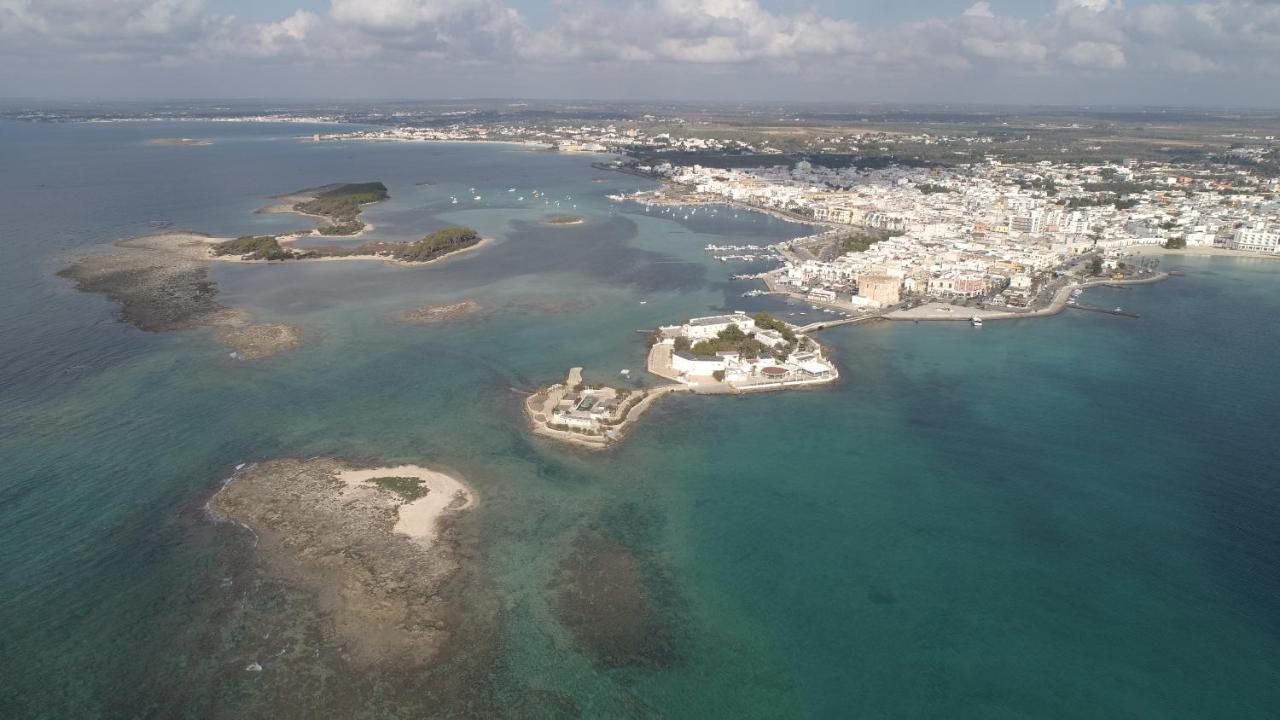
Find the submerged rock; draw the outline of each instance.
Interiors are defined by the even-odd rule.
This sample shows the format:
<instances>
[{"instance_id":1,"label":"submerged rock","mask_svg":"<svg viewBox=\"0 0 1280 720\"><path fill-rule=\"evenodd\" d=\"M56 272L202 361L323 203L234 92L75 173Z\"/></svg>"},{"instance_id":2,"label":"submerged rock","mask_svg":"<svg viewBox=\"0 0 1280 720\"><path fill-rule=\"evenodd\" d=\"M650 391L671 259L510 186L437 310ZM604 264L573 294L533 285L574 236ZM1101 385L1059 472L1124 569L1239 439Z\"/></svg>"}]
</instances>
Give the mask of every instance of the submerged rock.
<instances>
[{"instance_id":1,"label":"submerged rock","mask_svg":"<svg viewBox=\"0 0 1280 720\"><path fill-rule=\"evenodd\" d=\"M428 492L420 501L408 501L404 495L377 481L396 478L358 479L375 473L359 473L340 460L319 458L309 460L281 459L255 465L242 472L210 501L210 509L250 528L258 537L257 547L268 573L314 597L315 609L326 618L325 631L332 641L344 645L351 662L361 665L388 663L427 664L454 630L451 624L459 609L441 594L441 588L459 567L456 548L448 539L447 522L473 501L468 490L456 490L457 496L442 504ZM396 531L402 507L434 501L440 516L430 518L432 537L425 538Z\"/></svg>"},{"instance_id":2,"label":"submerged rock","mask_svg":"<svg viewBox=\"0 0 1280 720\"><path fill-rule=\"evenodd\" d=\"M247 325L227 327L218 331L217 340L233 350L235 355L239 359L251 361L276 355L301 346L303 342L302 334L297 327L283 324L271 325Z\"/></svg>"},{"instance_id":3,"label":"submerged rock","mask_svg":"<svg viewBox=\"0 0 1280 720\"><path fill-rule=\"evenodd\" d=\"M429 324L460 319L480 312L483 308L479 303L471 299L467 299L460 302L448 304L428 305L402 311L393 315L393 319L399 322L411 324Z\"/></svg>"},{"instance_id":4,"label":"submerged rock","mask_svg":"<svg viewBox=\"0 0 1280 720\"><path fill-rule=\"evenodd\" d=\"M215 301L218 291L216 284L209 280L206 266L198 262L175 256L156 256L137 254L111 254L83 258L57 274L73 280L81 291L99 293L121 303L121 315L123 319L141 330L158 331L180 330L209 323L224 308Z\"/></svg>"},{"instance_id":5,"label":"submerged rock","mask_svg":"<svg viewBox=\"0 0 1280 720\"><path fill-rule=\"evenodd\" d=\"M653 570L645 567L640 557L624 543L601 532L588 530L579 534L560 566L558 577L550 587L558 617L571 631L578 642L601 666L612 667L643 665L665 667L672 665L676 658L674 625L670 610L665 608Z\"/></svg>"}]
</instances>

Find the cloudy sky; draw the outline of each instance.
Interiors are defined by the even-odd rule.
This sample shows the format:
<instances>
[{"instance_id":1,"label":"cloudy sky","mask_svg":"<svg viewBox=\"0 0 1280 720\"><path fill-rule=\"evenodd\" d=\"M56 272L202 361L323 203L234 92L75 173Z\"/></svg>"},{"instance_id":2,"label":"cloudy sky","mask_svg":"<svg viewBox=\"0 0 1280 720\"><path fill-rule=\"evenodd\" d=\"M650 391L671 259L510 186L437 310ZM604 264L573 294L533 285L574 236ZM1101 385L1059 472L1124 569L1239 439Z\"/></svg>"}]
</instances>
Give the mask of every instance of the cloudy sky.
<instances>
[{"instance_id":1,"label":"cloudy sky","mask_svg":"<svg viewBox=\"0 0 1280 720\"><path fill-rule=\"evenodd\" d=\"M474 97L1113 104L1280 106L1280 0L545 0L0 0L0 97L101 98L212 97L317 98L441 98Z\"/></svg>"}]
</instances>

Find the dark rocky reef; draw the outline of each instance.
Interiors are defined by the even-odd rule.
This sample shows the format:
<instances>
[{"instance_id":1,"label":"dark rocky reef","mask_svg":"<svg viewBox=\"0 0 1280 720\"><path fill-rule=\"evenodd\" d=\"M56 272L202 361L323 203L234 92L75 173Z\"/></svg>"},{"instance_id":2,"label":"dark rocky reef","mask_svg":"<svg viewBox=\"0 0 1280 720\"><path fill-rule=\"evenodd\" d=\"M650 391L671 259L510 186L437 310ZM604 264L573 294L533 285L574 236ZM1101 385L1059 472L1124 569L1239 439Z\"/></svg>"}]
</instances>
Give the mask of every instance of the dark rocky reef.
<instances>
[{"instance_id":1,"label":"dark rocky reef","mask_svg":"<svg viewBox=\"0 0 1280 720\"><path fill-rule=\"evenodd\" d=\"M640 666L669 667L677 661L676 630L663 578L644 559L620 540L589 528L578 535L560 566L558 576L550 586L557 615L570 630L578 642L602 667Z\"/></svg>"},{"instance_id":2,"label":"dark rocky reef","mask_svg":"<svg viewBox=\"0 0 1280 720\"><path fill-rule=\"evenodd\" d=\"M87 256L61 271L57 275L73 280L81 291L101 293L121 303L121 318L140 329L148 331L165 331L183 329L213 323L224 309L217 301L218 287L208 277L207 268L204 264L187 260L134 254Z\"/></svg>"}]
</instances>

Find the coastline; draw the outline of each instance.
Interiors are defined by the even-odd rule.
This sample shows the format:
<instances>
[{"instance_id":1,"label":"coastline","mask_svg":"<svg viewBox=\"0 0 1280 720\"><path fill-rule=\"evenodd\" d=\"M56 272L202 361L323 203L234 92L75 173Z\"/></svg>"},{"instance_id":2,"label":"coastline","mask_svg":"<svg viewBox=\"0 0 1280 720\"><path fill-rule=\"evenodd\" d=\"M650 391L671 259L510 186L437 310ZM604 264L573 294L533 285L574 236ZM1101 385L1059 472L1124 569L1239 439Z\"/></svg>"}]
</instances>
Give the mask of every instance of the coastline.
<instances>
[{"instance_id":1,"label":"coastline","mask_svg":"<svg viewBox=\"0 0 1280 720\"><path fill-rule=\"evenodd\" d=\"M745 202L717 196L713 199L701 202L666 200L651 200L647 202L641 198L643 194L655 192L651 190L624 197L624 200L645 204L681 206L686 205L722 205L765 214L789 222L833 229L839 229L846 226L806 218L784 211L755 205ZM666 178L660 178L629 168L597 163L592 165L597 169L606 170L643 178L659 184L664 190L685 193L695 192L690 187Z\"/></svg>"},{"instance_id":2,"label":"coastline","mask_svg":"<svg viewBox=\"0 0 1280 720\"><path fill-rule=\"evenodd\" d=\"M1151 284L1163 281L1171 276L1163 271L1152 277L1146 278L1116 280L1103 278L1076 284L1068 284L1059 289L1048 306L1044 308L1022 312L987 310L934 303L907 310L900 310L881 315L883 318L894 321L927 321L934 322L957 321L969 322L974 316L986 320L1011 320L1046 317L1058 314L1067 309L1072 292L1078 289L1112 285L1138 285ZM949 312L939 310L943 306L956 309Z\"/></svg>"},{"instance_id":3,"label":"coastline","mask_svg":"<svg viewBox=\"0 0 1280 720\"><path fill-rule=\"evenodd\" d=\"M454 138L445 139L416 137L367 137L357 136L332 137L328 138L322 136L319 142L328 142L349 140L371 142L403 142L412 143L417 142L447 144L469 144L508 145L531 149L551 151L556 150L556 146L549 144L535 141L501 140ZM311 136L299 136L299 140L314 141Z\"/></svg>"},{"instance_id":4,"label":"coastline","mask_svg":"<svg viewBox=\"0 0 1280 720\"><path fill-rule=\"evenodd\" d=\"M1228 257L1244 259L1255 259L1280 260L1280 253L1267 253L1252 251L1233 250L1228 248L1208 247L1199 246L1180 249L1172 249L1157 245L1126 246L1123 251L1132 255L1147 255L1163 257L1176 257L1180 256L1197 257Z\"/></svg>"}]
</instances>

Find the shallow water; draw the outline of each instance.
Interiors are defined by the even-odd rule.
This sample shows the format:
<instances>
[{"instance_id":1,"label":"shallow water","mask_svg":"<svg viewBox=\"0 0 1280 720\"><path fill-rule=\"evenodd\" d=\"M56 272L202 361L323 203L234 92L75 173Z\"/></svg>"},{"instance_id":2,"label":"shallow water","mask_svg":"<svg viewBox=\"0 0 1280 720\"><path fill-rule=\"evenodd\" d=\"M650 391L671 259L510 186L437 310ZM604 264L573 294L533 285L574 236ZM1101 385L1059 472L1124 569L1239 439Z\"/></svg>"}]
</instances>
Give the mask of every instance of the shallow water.
<instances>
[{"instance_id":1,"label":"shallow water","mask_svg":"<svg viewBox=\"0 0 1280 720\"><path fill-rule=\"evenodd\" d=\"M701 211L686 223L606 200L607 193L647 187L646 180L591 169L592 158L488 146L300 142L314 129L290 125L0 125L0 300L0 668L4 717L231 716L270 708L287 716L337 693L372 718L434 712L689 717L1269 717L1280 700L1280 497L1276 358L1280 263L1218 258L1165 259L1188 274L1155 286L1087 291L1088 302L1137 311L1140 320L1075 312L1041 320L986 324L883 324L825 331L845 375L832 389L738 398L668 398L613 451L572 452L523 431L518 392L555 381L573 364L601 382L643 365L642 329L723 308L814 314L769 298L740 299L739 266L711 261L702 246L803 235L804 228L750 213ZM210 522L200 506L240 461L318 454L429 465L458 472L478 489L482 504L457 527L477 572L465 586L494 634L459 666L477 674L483 697L425 703L411 677L346 679L332 658L275 660L276 651L312 647L301 633L276 646L253 629L299 607L284 591L257 583L245 534ZM387 183L393 199L365 211L377 237L409 240L445 224L468 223L496 241L480 251L423 269L362 262L216 267L223 303L308 329L309 347L252 365L233 361L205 330L148 335L114 321L112 304L51 275L74 255L166 222L222 235L305 227L304 218L252 213L272 196L321 183L376 180ZM630 553L673 642L655 662L602 668L558 615L553 586L580 535L599 532ZM474 297L486 309L468 322L406 327L387 320L396 310ZM149 137L213 137L203 148L147 145ZM556 211L585 216L585 225L546 226ZM559 208L531 199L531 187L562 201ZM307 691L285 699L294 679Z\"/></svg>"}]
</instances>

